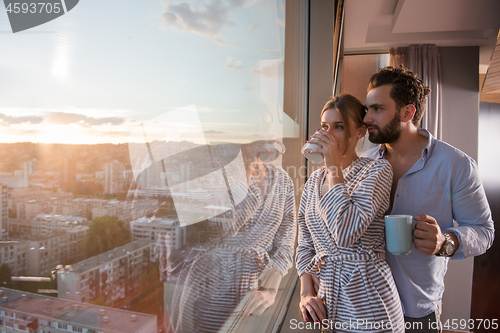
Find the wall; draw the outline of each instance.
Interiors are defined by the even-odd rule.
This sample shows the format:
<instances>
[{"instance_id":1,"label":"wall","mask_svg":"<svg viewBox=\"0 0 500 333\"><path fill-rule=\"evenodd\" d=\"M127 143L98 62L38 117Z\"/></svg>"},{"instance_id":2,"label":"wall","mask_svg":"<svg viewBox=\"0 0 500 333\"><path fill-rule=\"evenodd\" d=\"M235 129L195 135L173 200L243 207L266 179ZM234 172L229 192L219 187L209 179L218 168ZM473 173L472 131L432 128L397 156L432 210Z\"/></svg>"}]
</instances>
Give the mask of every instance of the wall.
<instances>
[{"instance_id":1,"label":"wall","mask_svg":"<svg viewBox=\"0 0 500 333\"><path fill-rule=\"evenodd\" d=\"M443 104L443 140L460 149L476 160L478 155L478 130L479 108L479 76L478 72L479 60L479 47L445 47L439 49L441 58L443 89L442 87Z\"/></svg>"},{"instance_id":2,"label":"wall","mask_svg":"<svg viewBox=\"0 0 500 333\"><path fill-rule=\"evenodd\" d=\"M478 160L479 170L485 189L486 194L491 208L493 221L496 221L495 230L499 230L498 223L500 219L500 176L497 169L500 164L500 157L498 145L500 141L500 131L497 130L500 123L500 103L490 103L481 101L480 105L479 124L479 143ZM474 269L471 312L471 317L476 320L481 319L492 321L500 319L500 308L497 303L500 298L500 286L498 282L500 274L500 245L497 235L493 245L485 254L474 258ZM481 100L485 97L483 93ZM497 100L500 95L498 93Z\"/></svg>"},{"instance_id":3,"label":"wall","mask_svg":"<svg viewBox=\"0 0 500 333\"><path fill-rule=\"evenodd\" d=\"M463 151L476 160L478 155L478 130L479 108L479 74L478 70L479 62L479 47L446 47L440 49L443 87L442 85L443 125L443 141L448 143ZM446 289L443 299L443 312L441 320L444 324L447 319L467 320L470 318L473 268L473 258L468 258L464 260L450 260L445 280Z\"/></svg>"}]
</instances>

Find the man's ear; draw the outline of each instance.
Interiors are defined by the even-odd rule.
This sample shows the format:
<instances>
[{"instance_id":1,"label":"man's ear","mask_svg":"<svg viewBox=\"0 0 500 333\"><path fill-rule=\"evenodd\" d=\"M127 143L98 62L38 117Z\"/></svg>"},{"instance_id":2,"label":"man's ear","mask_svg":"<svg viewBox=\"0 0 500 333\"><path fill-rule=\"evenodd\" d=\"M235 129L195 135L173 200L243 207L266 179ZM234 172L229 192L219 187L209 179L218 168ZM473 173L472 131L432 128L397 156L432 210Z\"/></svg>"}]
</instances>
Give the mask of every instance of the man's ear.
<instances>
[{"instance_id":1,"label":"man's ear","mask_svg":"<svg viewBox=\"0 0 500 333\"><path fill-rule=\"evenodd\" d=\"M401 114L401 122L406 123L411 122L415 114L416 110L415 106L412 104L408 104L400 110Z\"/></svg>"}]
</instances>

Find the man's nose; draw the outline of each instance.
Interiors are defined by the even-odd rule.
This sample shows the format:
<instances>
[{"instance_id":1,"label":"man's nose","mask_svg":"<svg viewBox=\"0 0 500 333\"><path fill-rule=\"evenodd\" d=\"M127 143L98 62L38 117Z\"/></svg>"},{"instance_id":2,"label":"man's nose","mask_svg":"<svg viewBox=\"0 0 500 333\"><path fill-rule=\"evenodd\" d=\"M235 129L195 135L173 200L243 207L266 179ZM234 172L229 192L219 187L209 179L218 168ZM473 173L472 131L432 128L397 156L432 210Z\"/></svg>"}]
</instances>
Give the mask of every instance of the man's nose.
<instances>
[{"instance_id":1,"label":"man's nose","mask_svg":"<svg viewBox=\"0 0 500 333\"><path fill-rule=\"evenodd\" d=\"M372 112L368 109L363 119L363 122L366 124L371 123L373 121Z\"/></svg>"}]
</instances>

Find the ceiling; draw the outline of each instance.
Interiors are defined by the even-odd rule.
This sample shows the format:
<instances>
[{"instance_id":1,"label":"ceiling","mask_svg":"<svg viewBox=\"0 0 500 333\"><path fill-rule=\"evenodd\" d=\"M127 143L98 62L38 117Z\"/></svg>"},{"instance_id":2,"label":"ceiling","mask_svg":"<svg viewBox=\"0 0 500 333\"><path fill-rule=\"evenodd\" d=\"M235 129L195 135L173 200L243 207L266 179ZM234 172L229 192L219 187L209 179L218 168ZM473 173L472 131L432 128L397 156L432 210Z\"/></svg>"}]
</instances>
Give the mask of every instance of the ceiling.
<instances>
[{"instance_id":1,"label":"ceiling","mask_svg":"<svg viewBox=\"0 0 500 333\"><path fill-rule=\"evenodd\" d=\"M344 49L346 54L386 51L391 47L406 46L413 44L435 44L439 46L480 46L480 57L481 67L480 72L485 73L495 46L500 25L500 0L345 0Z\"/></svg>"}]
</instances>

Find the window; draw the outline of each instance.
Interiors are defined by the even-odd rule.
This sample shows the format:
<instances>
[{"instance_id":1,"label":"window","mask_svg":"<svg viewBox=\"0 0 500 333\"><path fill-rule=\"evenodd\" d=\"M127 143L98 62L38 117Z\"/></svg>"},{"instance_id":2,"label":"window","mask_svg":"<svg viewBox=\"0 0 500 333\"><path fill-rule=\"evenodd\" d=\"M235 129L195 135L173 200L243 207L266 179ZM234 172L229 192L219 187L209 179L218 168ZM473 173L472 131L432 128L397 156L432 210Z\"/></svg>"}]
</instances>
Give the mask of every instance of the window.
<instances>
[{"instance_id":1,"label":"window","mask_svg":"<svg viewBox=\"0 0 500 333\"><path fill-rule=\"evenodd\" d=\"M300 150L304 141L307 122L307 55L287 57L285 50L306 50L308 43L304 29L308 26L308 2L290 4L283 0L207 2L207 7L177 0L166 2L147 0L139 4L132 2L117 12L110 3L101 4L111 16L115 26L109 30L109 18L96 14L91 5L82 2L59 18L34 28L32 32L55 32L50 34L9 35L0 59L11 66L5 78L10 88L0 90L0 97L9 108L0 108L0 113L12 118L12 126L2 134L0 144L10 142L45 142L49 148L32 151L19 145L19 150L6 152L14 159L11 163L35 170L28 175L29 182L40 184L40 190L16 189L15 193L25 196L14 204L26 206L26 216L52 212L74 212L93 221L82 227L86 230L74 248L84 248L75 258L65 258L67 266L59 269L58 278L72 278L78 264L95 271L95 279L88 282L94 295L77 294L78 285L85 287L87 282L68 283L70 290L58 290L60 295L70 295L83 301L119 308L158 285L161 272L170 272L163 279L162 290L165 310L185 285L177 279L183 275L189 262L218 243L213 240L228 236L227 230L214 228L209 219L226 212L228 221L236 215L235 193L227 191L231 177L246 174L245 157L266 161L270 170L285 170L292 179L297 205L305 178L297 171L305 168ZM262 316L246 317L224 312L222 319L239 317L238 332L269 331L281 318L280 306L287 305L297 277L291 262L291 268L283 279L274 307ZM57 256L50 256L44 249L63 255L69 253L62 238L47 234L34 250L45 265L32 265L28 254L26 266L37 276L50 276L50 269L62 263ZM130 218L136 214L140 218L155 216L175 221L171 229L184 228L180 235L169 231L162 241L154 238L150 228L141 226L143 239L128 233ZM113 270L106 271L110 253L115 257L128 253L135 259L126 263L122 277L111 277ZM302 27L295 36L285 33L289 16ZM158 250L157 260L146 245L149 237L167 253ZM242 298L258 287L259 281L254 277L248 288L235 298ZM126 286L123 299L111 299L119 283ZM105 250L110 252L92 261L86 261L98 255L93 249L109 243ZM232 270L230 257L220 256L229 267L215 265L209 269ZM98 220L113 227L93 232ZM241 227L239 245L252 234ZM75 205L73 200L88 200L89 204ZM208 272L200 274L206 284L218 282L206 280ZM143 152L150 159L136 163ZM22 94L32 95L29 99L13 98ZM199 23L202 19L204 29L192 28ZM8 172L7 165L1 164L0 172ZM57 323L58 329L67 329L67 324ZM35 198L41 205L26 204ZM231 175L231 167L243 172ZM262 149L257 158L252 149ZM185 14L188 7L194 21ZM255 264L255 277L261 273ZM141 312L137 307L125 311ZM134 155L134 148L140 150L139 156ZM124 176L124 172L132 175L131 180ZM284 61L292 65L285 69ZM92 242L84 241L88 234ZM143 163L148 167L137 169Z\"/></svg>"}]
</instances>

